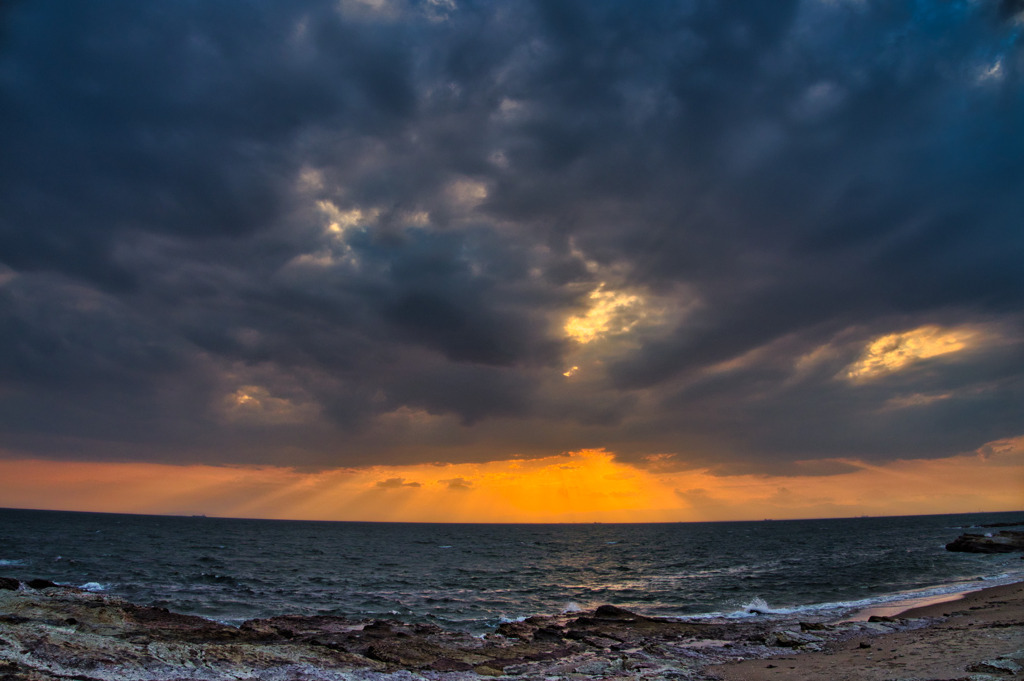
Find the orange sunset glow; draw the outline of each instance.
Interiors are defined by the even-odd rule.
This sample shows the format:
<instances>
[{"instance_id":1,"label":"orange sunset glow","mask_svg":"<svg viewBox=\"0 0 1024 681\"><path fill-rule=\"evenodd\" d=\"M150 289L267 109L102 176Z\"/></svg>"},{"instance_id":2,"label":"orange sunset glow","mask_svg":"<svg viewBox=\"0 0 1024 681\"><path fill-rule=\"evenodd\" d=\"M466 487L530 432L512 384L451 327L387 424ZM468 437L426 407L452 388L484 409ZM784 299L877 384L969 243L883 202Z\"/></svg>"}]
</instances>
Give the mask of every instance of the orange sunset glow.
<instances>
[{"instance_id":1,"label":"orange sunset glow","mask_svg":"<svg viewBox=\"0 0 1024 681\"><path fill-rule=\"evenodd\" d=\"M566 522L662 522L969 512L983 506L989 510L1012 510L1019 507L1023 488L1024 438L991 443L974 454L937 460L904 460L874 465L858 461L844 461L851 471L828 476L715 475L706 470L659 471L663 461L646 468L620 463L604 450L587 450L540 459L495 461L481 464L426 464L329 470L312 473L279 467L179 466L137 463L61 463L32 460L0 461L0 494L11 506L132 513L352 521L561 523Z\"/></svg>"}]
</instances>

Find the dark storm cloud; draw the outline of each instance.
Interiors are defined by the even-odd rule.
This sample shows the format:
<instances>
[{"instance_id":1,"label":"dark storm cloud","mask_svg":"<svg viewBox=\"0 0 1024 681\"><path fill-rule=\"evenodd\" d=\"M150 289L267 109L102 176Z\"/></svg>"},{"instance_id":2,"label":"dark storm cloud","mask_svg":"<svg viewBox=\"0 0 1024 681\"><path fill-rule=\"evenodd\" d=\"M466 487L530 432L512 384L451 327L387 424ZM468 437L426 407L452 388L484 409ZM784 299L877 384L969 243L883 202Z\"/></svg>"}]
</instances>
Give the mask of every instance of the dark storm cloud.
<instances>
[{"instance_id":1,"label":"dark storm cloud","mask_svg":"<svg viewBox=\"0 0 1024 681\"><path fill-rule=\"evenodd\" d=\"M946 455L1022 433L1024 280L1024 140L1020 6L1013 2L649 2L494 3L311 1L276 5L190 2L10 3L0 9L0 433L14 455L330 465L484 459L604 446L631 460L671 452L681 464L780 471L799 459ZM872 339L925 326L977 331L972 347L857 383L845 375ZM562 330L569 316L584 315L599 284L645 298L648 314L583 346Z\"/></svg>"}]
</instances>

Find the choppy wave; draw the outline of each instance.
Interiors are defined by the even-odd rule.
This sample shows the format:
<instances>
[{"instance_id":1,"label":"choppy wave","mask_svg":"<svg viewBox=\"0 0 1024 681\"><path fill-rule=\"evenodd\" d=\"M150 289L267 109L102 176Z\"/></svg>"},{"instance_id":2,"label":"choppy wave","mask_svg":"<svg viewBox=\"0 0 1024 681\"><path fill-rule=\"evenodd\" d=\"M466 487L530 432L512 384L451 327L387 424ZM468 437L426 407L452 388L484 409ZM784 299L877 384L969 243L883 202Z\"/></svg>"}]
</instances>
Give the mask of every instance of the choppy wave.
<instances>
[{"instance_id":1,"label":"choppy wave","mask_svg":"<svg viewBox=\"0 0 1024 681\"><path fill-rule=\"evenodd\" d=\"M622 525L457 525L293 522L153 517L0 510L0 546L18 547L19 557L0 559L0 576L39 577L231 623L284 613L400 618L481 632L521 617L585 610L607 603L658 616L770 617L805 612L837 614L923 595L927 597L1024 579L1020 557L947 553L943 547L970 525L1009 520L1021 513L775 522Z\"/></svg>"}]
</instances>

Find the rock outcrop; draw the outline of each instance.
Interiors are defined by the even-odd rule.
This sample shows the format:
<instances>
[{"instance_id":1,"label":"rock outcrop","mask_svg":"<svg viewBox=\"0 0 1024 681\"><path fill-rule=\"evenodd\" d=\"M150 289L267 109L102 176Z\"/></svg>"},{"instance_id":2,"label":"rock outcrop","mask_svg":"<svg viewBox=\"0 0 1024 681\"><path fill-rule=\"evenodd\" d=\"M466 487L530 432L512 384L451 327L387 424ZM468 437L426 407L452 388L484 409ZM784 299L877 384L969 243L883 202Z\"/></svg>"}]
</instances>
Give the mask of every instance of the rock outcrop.
<instances>
[{"instance_id":1,"label":"rock outcrop","mask_svg":"<svg viewBox=\"0 0 1024 681\"><path fill-rule=\"evenodd\" d=\"M410 678L407 673L438 681L497 676L525 679L541 678L626 677L633 679L693 678L707 664L801 649L818 650L826 640L898 628L901 624L849 623L842 625L790 622L758 617L727 621L690 621L648 617L613 606L602 606L593 611L530 618L501 625L496 631L480 637L427 624L380 620L353 620L332 616L283 616L251 620L237 627L68 587L50 586L37 590L13 579L0 590L0 679L7 681L52 681L72 678L81 681L210 681L253 679L276 681L329 681Z\"/></svg>"},{"instance_id":2,"label":"rock outcrop","mask_svg":"<svg viewBox=\"0 0 1024 681\"><path fill-rule=\"evenodd\" d=\"M986 554L1001 553L1024 552L1024 532L1005 530L995 535L964 534L946 545L946 549L950 551L959 552L986 553Z\"/></svg>"}]
</instances>

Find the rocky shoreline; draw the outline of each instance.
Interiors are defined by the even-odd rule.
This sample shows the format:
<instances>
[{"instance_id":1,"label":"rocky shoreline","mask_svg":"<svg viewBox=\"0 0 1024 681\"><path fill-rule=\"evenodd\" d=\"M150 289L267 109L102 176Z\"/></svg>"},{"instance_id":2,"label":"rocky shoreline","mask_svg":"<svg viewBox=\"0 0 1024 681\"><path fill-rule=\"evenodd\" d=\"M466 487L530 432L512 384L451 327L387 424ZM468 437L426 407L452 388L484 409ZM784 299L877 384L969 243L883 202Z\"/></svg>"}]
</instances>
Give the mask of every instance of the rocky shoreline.
<instances>
[{"instance_id":1,"label":"rocky shoreline","mask_svg":"<svg viewBox=\"0 0 1024 681\"><path fill-rule=\"evenodd\" d=\"M0 585L0 678L4 681L48 681L67 678L82 681L215 681L230 679L314 681L393 679L431 679L442 681L499 677L511 679L715 679L723 673L722 663L792 655L798 651L821 655L849 643L928 628L942 617L873 617L871 621L835 622L760 617L726 620L682 620L646 617L610 605L588 612L534 617L504 624L482 637L442 629L434 625L382 620L352 620L330 616L282 616L248 621L236 627L38 580L28 583L6 578Z\"/></svg>"},{"instance_id":2,"label":"rocky shoreline","mask_svg":"<svg viewBox=\"0 0 1024 681\"><path fill-rule=\"evenodd\" d=\"M948 551L959 552L984 553L983 554L1024 552L1024 531L1003 530L994 535L990 534L985 535L968 533L960 535L957 539L949 543L945 547Z\"/></svg>"}]
</instances>

